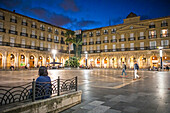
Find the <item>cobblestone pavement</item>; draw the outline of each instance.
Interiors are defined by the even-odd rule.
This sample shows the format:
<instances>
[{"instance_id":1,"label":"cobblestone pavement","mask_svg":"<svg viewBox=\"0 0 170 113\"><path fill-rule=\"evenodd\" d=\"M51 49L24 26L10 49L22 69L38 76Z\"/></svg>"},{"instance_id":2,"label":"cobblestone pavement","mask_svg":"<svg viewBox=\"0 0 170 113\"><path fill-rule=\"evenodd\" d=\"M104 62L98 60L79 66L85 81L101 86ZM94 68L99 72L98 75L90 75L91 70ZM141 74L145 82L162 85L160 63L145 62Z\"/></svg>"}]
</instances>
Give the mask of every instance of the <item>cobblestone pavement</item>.
<instances>
[{"instance_id":1,"label":"cobblestone pavement","mask_svg":"<svg viewBox=\"0 0 170 113\"><path fill-rule=\"evenodd\" d=\"M49 70L49 75L51 78L53 80L60 76L60 78L70 78L78 76L78 81L79 89L83 91L81 104L79 104L69 109L62 112L63 113L170 113L170 72L163 72L143 71L139 71L139 74L142 78L135 81L133 79L133 71L127 71L128 77L120 78L121 70L103 69L83 70L71 69L73 70L68 70ZM22 84L28 82L32 81L33 78L37 79L38 75L37 76L38 70L29 70L27 71L0 71L0 81L1 79L0 85L7 85L13 86Z\"/></svg>"}]
</instances>

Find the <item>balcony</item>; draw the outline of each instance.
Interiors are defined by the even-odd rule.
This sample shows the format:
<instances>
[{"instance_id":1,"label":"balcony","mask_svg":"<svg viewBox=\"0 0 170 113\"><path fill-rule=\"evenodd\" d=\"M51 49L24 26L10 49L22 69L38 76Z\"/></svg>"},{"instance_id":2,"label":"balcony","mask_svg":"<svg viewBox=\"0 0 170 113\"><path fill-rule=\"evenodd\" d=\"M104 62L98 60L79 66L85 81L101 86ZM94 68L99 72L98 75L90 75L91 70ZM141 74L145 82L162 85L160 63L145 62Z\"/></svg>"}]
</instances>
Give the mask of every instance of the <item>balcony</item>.
<instances>
[{"instance_id":1,"label":"balcony","mask_svg":"<svg viewBox=\"0 0 170 113\"><path fill-rule=\"evenodd\" d=\"M41 40L45 41L45 37L41 36L39 36L39 40Z\"/></svg>"},{"instance_id":2,"label":"balcony","mask_svg":"<svg viewBox=\"0 0 170 113\"><path fill-rule=\"evenodd\" d=\"M157 46L150 46L149 49L150 50L158 49Z\"/></svg>"},{"instance_id":3,"label":"balcony","mask_svg":"<svg viewBox=\"0 0 170 113\"><path fill-rule=\"evenodd\" d=\"M101 52L109 52L109 49L105 49Z\"/></svg>"},{"instance_id":4,"label":"balcony","mask_svg":"<svg viewBox=\"0 0 170 113\"><path fill-rule=\"evenodd\" d=\"M27 22L22 22L22 25L27 26L28 25Z\"/></svg>"},{"instance_id":5,"label":"balcony","mask_svg":"<svg viewBox=\"0 0 170 113\"><path fill-rule=\"evenodd\" d=\"M100 36L101 34L100 33L96 33L96 36Z\"/></svg>"},{"instance_id":6,"label":"balcony","mask_svg":"<svg viewBox=\"0 0 170 113\"><path fill-rule=\"evenodd\" d=\"M83 37L87 37L87 35L83 35Z\"/></svg>"},{"instance_id":7,"label":"balcony","mask_svg":"<svg viewBox=\"0 0 170 113\"><path fill-rule=\"evenodd\" d=\"M65 42L63 41L61 41L61 44L65 44Z\"/></svg>"},{"instance_id":8,"label":"balcony","mask_svg":"<svg viewBox=\"0 0 170 113\"><path fill-rule=\"evenodd\" d=\"M102 33L105 35L109 33L107 32Z\"/></svg>"},{"instance_id":9,"label":"balcony","mask_svg":"<svg viewBox=\"0 0 170 113\"><path fill-rule=\"evenodd\" d=\"M119 39L119 42L123 42L126 41L126 38L123 38Z\"/></svg>"},{"instance_id":10,"label":"balcony","mask_svg":"<svg viewBox=\"0 0 170 113\"><path fill-rule=\"evenodd\" d=\"M90 50L89 53L95 53L95 51L94 50Z\"/></svg>"},{"instance_id":11,"label":"balcony","mask_svg":"<svg viewBox=\"0 0 170 113\"><path fill-rule=\"evenodd\" d=\"M103 40L103 43L109 43L109 40Z\"/></svg>"},{"instance_id":12,"label":"balcony","mask_svg":"<svg viewBox=\"0 0 170 113\"><path fill-rule=\"evenodd\" d=\"M89 34L89 37L93 37L93 34Z\"/></svg>"},{"instance_id":13,"label":"balcony","mask_svg":"<svg viewBox=\"0 0 170 113\"><path fill-rule=\"evenodd\" d=\"M101 41L96 41L96 44L101 44Z\"/></svg>"},{"instance_id":14,"label":"balcony","mask_svg":"<svg viewBox=\"0 0 170 113\"><path fill-rule=\"evenodd\" d=\"M26 33L21 32L20 35L21 36L29 37L28 36L28 34Z\"/></svg>"},{"instance_id":15,"label":"balcony","mask_svg":"<svg viewBox=\"0 0 170 113\"><path fill-rule=\"evenodd\" d=\"M0 28L0 32L4 32L5 34L6 30L7 29L2 28Z\"/></svg>"},{"instance_id":16,"label":"balcony","mask_svg":"<svg viewBox=\"0 0 170 113\"><path fill-rule=\"evenodd\" d=\"M59 43L59 40L54 40L54 43Z\"/></svg>"},{"instance_id":17,"label":"balcony","mask_svg":"<svg viewBox=\"0 0 170 113\"><path fill-rule=\"evenodd\" d=\"M49 42L52 42L52 39L51 38L47 38L48 43Z\"/></svg>"},{"instance_id":18,"label":"balcony","mask_svg":"<svg viewBox=\"0 0 170 113\"><path fill-rule=\"evenodd\" d=\"M0 20L5 20L5 17L4 16L0 16Z\"/></svg>"},{"instance_id":19,"label":"balcony","mask_svg":"<svg viewBox=\"0 0 170 113\"><path fill-rule=\"evenodd\" d=\"M60 33L57 31L55 31L55 34L58 35Z\"/></svg>"},{"instance_id":20,"label":"balcony","mask_svg":"<svg viewBox=\"0 0 170 113\"><path fill-rule=\"evenodd\" d=\"M155 25L149 25L149 28L155 28Z\"/></svg>"},{"instance_id":21,"label":"balcony","mask_svg":"<svg viewBox=\"0 0 170 113\"><path fill-rule=\"evenodd\" d=\"M112 52L118 51L115 49L111 49L111 53Z\"/></svg>"},{"instance_id":22,"label":"balcony","mask_svg":"<svg viewBox=\"0 0 170 113\"><path fill-rule=\"evenodd\" d=\"M112 39L111 41L112 43L117 42L117 39Z\"/></svg>"},{"instance_id":23,"label":"balcony","mask_svg":"<svg viewBox=\"0 0 170 113\"><path fill-rule=\"evenodd\" d=\"M87 45L87 42L83 42L82 45Z\"/></svg>"},{"instance_id":24,"label":"balcony","mask_svg":"<svg viewBox=\"0 0 170 113\"><path fill-rule=\"evenodd\" d=\"M161 23L161 27L165 27L168 26L168 23Z\"/></svg>"},{"instance_id":25,"label":"balcony","mask_svg":"<svg viewBox=\"0 0 170 113\"><path fill-rule=\"evenodd\" d=\"M93 45L95 43L93 42L89 42L89 45Z\"/></svg>"},{"instance_id":26,"label":"balcony","mask_svg":"<svg viewBox=\"0 0 170 113\"><path fill-rule=\"evenodd\" d=\"M125 51L126 49L125 48L121 48L120 51Z\"/></svg>"},{"instance_id":27,"label":"balcony","mask_svg":"<svg viewBox=\"0 0 170 113\"><path fill-rule=\"evenodd\" d=\"M17 35L19 33L17 31L9 30L9 33L12 34Z\"/></svg>"},{"instance_id":28,"label":"balcony","mask_svg":"<svg viewBox=\"0 0 170 113\"><path fill-rule=\"evenodd\" d=\"M96 53L101 53L101 50L96 50Z\"/></svg>"},{"instance_id":29,"label":"balcony","mask_svg":"<svg viewBox=\"0 0 170 113\"><path fill-rule=\"evenodd\" d=\"M45 28L44 27L40 27L40 30L45 31Z\"/></svg>"},{"instance_id":30,"label":"balcony","mask_svg":"<svg viewBox=\"0 0 170 113\"><path fill-rule=\"evenodd\" d=\"M52 29L48 29L48 32L52 32Z\"/></svg>"},{"instance_id":31,"label":"balcony","mask_svg":"<svg viewBox=\"0 0 170 113\"><path fill-rule=\"evenodd\" d=\"M157 35L149 35L148 38L149 39L157 38Z\"/></svg>"},{"instance_id":32,"label":"balcony","mask_svg":"<svg viewBox=\"0 0 170 113\"><path fill-rule=\"evenodd\" d=\"M129 40L127 41L135 41L135 37L131 37L127 39Z\"/></svg>"},{"instance_id":33,"label":"balcony","mask_svg":"<svg viewBox=\"0 0 170 113\"><path fill-rule=\"evenodd\" d=\"M12 19L11 17L10 22L17 23L17 20L16 19Z\"/></svg>"},{"instance_id":34,"label":"balcony","mask_svg":"<svg viewBox=\"0 0 170 113\"><path fill-rule=\"evenodd\" d=\"M35 25L31 25L32 28L37 28L37 26Z\"/></svg>"},{"instance_id":35,"label":"balcony","mask_svg":"<svg viewBox=\"0 0 170 113\"><path fill-rule=\"evenodd\" d=\"M36 35L32 35L31 33L30 37L33 38L37 39L37 36Z\"/></svg>"},{"instance_id":36,"label":"balcony","mask_svg":"<svg viewBox=\"0 0 170 113\"><path fill-rule=\"evenodd\" d=\"M145 36L141 36L137 38L139 39L137 40L142 40L147 38Z\"/></svg>"},{"instance_id":37,"label":"balcony","mask_svg":"<svg viewBox=\"0 0 170 113\"><path fill-rule=\"evenodd\" d=\"M167 37L169 37L169 33L165 34L160 34L161 39L162 38Z\"/></svg>"},{"instance_id":38,"label":"balcony","mask_svg":"<svg viewBox=\"0 0 170 113\"><path fill-rule=\"evenodd\" d=\"M112 34L117 32L115 31L117 30L115 30L111 31Z\"/></svg>"}]
</instances>

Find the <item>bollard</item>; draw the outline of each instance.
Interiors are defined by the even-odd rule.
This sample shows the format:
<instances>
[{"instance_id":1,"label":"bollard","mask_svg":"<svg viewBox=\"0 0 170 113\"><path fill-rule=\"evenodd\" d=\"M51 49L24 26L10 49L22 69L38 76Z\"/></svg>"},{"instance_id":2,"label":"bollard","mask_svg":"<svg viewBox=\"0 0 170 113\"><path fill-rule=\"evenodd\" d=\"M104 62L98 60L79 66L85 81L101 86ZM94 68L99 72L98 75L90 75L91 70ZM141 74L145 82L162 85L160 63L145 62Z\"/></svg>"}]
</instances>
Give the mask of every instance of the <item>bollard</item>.
<instances>
[{"instance_id":1,"label":"bollard","mask_svg":"<svg viewBox=\"0 0 170 113\"><path fill-rule=\"evenodd\" d=\"M60 77L58 75L57 84L58 91L57 94L59 97L60 93Z\"/></svg>"},{"instance_id":2,"label":"bollard","mask_svg":"<svg viewBox=\"0 0 170 113\"><path fill-rule=\"evenodd\" d=\"M35 100L35 90L36 84L35 79L33 79L32 86L32 102L36 101Z\"/></svg>"},{"instance_id":3,"label":"bollard","mask_svg":"<svg viewBox=\"0 0 170 113\"><path fill-rule=\"evenodd\" d=\"M75 90L77 91L78 90L78 86L77 75L75 78L75 86L76 84Z\"/></svg>"}]
</instances>

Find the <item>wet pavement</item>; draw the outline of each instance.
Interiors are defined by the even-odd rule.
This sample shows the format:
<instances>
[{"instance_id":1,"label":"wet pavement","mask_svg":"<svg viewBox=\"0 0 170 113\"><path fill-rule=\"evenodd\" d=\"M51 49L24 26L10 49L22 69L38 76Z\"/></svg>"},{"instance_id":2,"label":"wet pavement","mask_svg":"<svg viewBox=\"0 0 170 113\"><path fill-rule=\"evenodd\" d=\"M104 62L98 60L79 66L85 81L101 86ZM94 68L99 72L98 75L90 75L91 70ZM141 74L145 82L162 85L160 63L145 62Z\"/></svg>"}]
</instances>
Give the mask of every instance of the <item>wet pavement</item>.
<instances>
[{"instance_id":1,"label":"wet pavement","mask_svg":"<svg viewBox=\"0 0 170 113\"><path fill-rule=\"evenodd\" d=\"M82 70L74 69L70 70L64 69L61 70L49 70L49 75L52 80L57 79L58 75L59 77L65 79L70 78L78 76L78 82L79 90L83 91L81 104L79 104L69 109L62 112L63 113L170 113L170 72L165 72L143 71L139 71L139 75L143 78L133 81L133 71L127 71L128 77L120 78L121 70L104 69ZM0 71L0 85L16 86L24 83L31 82L33 78L37 78L38 70L28 70L26 71Z\"/></svg>"}]
</instances>

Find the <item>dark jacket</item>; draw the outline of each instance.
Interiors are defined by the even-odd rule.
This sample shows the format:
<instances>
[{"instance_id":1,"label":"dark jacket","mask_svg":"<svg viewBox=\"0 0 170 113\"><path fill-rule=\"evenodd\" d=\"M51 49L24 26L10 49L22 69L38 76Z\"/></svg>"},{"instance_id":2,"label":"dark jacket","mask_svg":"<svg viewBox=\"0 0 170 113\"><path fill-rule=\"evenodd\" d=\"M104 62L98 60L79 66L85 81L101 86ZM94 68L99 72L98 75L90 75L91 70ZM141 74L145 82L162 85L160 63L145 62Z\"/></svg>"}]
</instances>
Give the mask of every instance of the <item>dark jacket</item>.
<instances>
[{"instance_id":1,"label":"dark jacket","mask_svg":"<svg viewBox=\"0 0 170 113\"><path fill-rule=\"evenodd\" d=\"M138 70L139 68L138 64L136 64L138 63L134 64L134 70Z\"/></svg>"}]
</instances>

